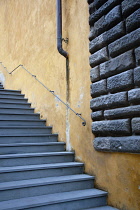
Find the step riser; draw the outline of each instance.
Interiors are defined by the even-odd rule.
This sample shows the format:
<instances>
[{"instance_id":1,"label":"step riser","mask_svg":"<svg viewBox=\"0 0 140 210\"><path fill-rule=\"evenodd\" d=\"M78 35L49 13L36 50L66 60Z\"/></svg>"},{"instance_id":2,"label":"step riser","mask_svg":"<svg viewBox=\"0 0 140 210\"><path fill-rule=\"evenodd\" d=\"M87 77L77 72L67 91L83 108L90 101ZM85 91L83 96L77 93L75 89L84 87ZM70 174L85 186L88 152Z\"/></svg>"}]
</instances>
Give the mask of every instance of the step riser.
<instances>
[{"instance_id":1,"label":"step riser","mask_svg":"<svg viewBox=\"0 0 140 210\"><path fill-rule=\"evenodd\" d=\"M44 129L38 128L34 128L36 129L30 128L17 128L19 129L12 127L14 128L7 128L9 127L5 128L1 128L0 126L0 135L6 135L4 134L8 135L12 135L25 134L51 134L52 129L50 128L42 128Z\"/></svg>"},{"instance_id":2,"label":"step riser","mask_svg":"<svg viewBox=\"0 0 140 210\"><path fill-rule=\"evenodd\" d=\"M33 170L29 171L22 171L6 173L0 173L0 182L2 182L17 181L22 180L33 179L49 177L62 176L69 175L82 174L83 172L83 168L82 166L79 166L75 167L71 167L65 168L67 167L61 168L44 169Z\"/></svg>"},{"instance_id":3,"label":"step riser","mask_svg":"<svg viewBox=\"0 0 140 210\"><path fill-rule=\"evenodd\" d=\"M14 95L10 94L12 95L8 94L10 95L6 94L0 94L0 98L3 99L3 98L6 99L4 98L9 99L24 99L24 95Z\"/></svg>"},{"instance_id":4,"label":"step riser","mask_svg":"<svg viewBox=\"0 0 140 210\"><path fill-rule=\"evenodd\" d=\"M35 157L31 157L15 158L10 158L6 159L8 158L2 159L1 157L0 162L0 166L2 167L19 166L31 165L44 164L59 163L66 162L70 162L74 161L74 156L72 155L64 155L60 156L61 155L57 156L49 156Z\"/></svg>"},{"instance_id":5,"label":"step riser","mask_svg":"<svg viewBox=\"0 0 140 210\"><path fill-rule=\"evenodd\" d=\"M12 143L32 143L47 142L57 142L58 138L58 136L42 137L34 137L36 136L32 137L33 136L29 137L21 137L19 136L15 137L17 136L13 137L2 137L1 135L0 140L0 144L4 144L7 143L5 144Z\"/></svg>"},{"instance_id":6,"label":"step riser","mask_svg":"<svg viewBox=\"0 0 140 210\"><path fill-rule=\"evenodd\" d=\"M39 122L33 121L13 121L15 120L9 121L11 120L7 121L9 120L3 120L5 121L0 121L0 126L45 126L46 124L44 120L44 122L42 121L37 121Z\"/></svg>"},{"instance_id":7,"label":"step riser","mask_svg":"<svg viewBox=\"0 0 140 210\"><path fill-rule=\"evenodd\" d=\"M84 180L86 181L81 181L65 183L57 183L49 185L37 186L24 188L8 190L0 191L0 201L4 201L8 200L24 198L29 197L44 195L56 193L71 191L78 190L90 189L93 188L93 180Z\"/></svg>"},{"instance_id":8,"label":"step riser","mask_svg":"<svg viewBox=\"0 0 140 210\"><path fill-rule=\"evenodd\" d=\"M0 155L9 154L18 154L22 153L20 154L27 153L35 153L40 152L38 153L43 152L57 152L64 151L64 145L60 145L48 146L41 146L37 145L39 146L28 146L12 147L0 147Z\"/></svg>"},{"instance_id":9,"label":"step riser","mask_svg":"<svg viewBox=\"0 0 140 210\"><path fill-rule=\"evenodd\" d=\"M81 210L81 208L84 209L93 207L97 207L106 205L106 196L104 196L102 197L89 198L85 199L87 198L80 200L72 201L68 201L60 203L53 204L51 205L47 205L35 207L32 208L31 205L28 209L27 207L26 210L55 210ZM15 209L13 210L17 210L19 209ZM12 210L14 209L9 209Z\"/></svg>"},{"instance_id":10,"label":"step riser","mask_svg":"<svg viewBox=\"0 0 140 210\"><path fill-rule=\"evenodd\" d=\"M31 105L27 103L28 104L18 104L10 103L12 104L8 103L0 103L0 108L30 108L31 106Z\"/></svg>"},{"instance_id":11,"label":"step riser","mask_svg":"<svg viewBox=\"0 0 140 210\"><path fill-rule=\"evenodd\" d=\"M15 109L6 109L0 108L0 114L29 114L34 113L34 109L17 109L19 108Z\"/></svg>"},{"instance_id":12,"label":"step riser","mask_svg":"<svg viewBox=\"0 0 140 210\"><path fill-rule=\"evenodd\" d=\"M5 98L1 99L0 97L0 103L23 103L23 104L27 102L29 100L25 99L19 99L21 100L17 99L9 99Z\"/></svg>"},{"instance_id":13,"label":"step riser","mask_svg":"<svg viewBox=\"0 0 140 210\"><path fill-rule=\"evenodd\" d=\"M39 120L40 118L40 116L38 115L27 115L29 114L25 115L24 114L22 115L18 114L20 115L9 114L11 115L6 114L2 114L4 115L0 114L0 120L4 120L2 119L7 120L12 120L10 119L15 120Z\"/></svg>"}]
</instances>

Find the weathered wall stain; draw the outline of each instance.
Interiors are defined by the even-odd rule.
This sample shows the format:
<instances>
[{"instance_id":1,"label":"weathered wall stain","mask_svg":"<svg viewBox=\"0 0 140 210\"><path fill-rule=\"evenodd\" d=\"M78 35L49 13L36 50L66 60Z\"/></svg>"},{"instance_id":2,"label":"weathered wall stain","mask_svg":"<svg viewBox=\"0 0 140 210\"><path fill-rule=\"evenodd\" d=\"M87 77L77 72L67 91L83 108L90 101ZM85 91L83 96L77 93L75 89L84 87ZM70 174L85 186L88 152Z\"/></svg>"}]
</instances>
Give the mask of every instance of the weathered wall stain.
<instances>
[{"instance_id":1,"label":"weathered wall stain","mask_svg":"<svg viewBox=\"0 0 140 210\"><path fill-rule=\"evenodd\" d=\"M69 89L70 89L69 103L78 113L82 113L87 122L86 127L83 127L79 118L69 111L69 123L70 129L68 132L71 148L75 151L77 159L85 163L85 171L96 176L96 186L102 189L109 191L109 204L113 205L121 209L125 206L126 210L138 210L140 205L139 200L140 191L138 188L140 181L140 159L139 155L131 154L120 154L116 153L112 154L96 152L93 147L93 136L91 132L90 106L89 104L90 98L89 53L89 46L88 36L89 32L88 17L89 17L87 0L63 0L63 36L69 38L69 45L64 44L64 48L69 52L69 61L70 73L69 77L70 83ZM9 0L0 0L0 61L3 61L9 70L11 70L20 63L24 64L32 73L38 76L40 80L52 90L55 90L57 94L66 102L66 60L58 54L56 47L56 28L55 5L55 0ZM22 69L11 76L9 76L1 69L6 79L5 87L13 89L21 89L29 99L33 107L36 107L36 111L41 113L42 118L47 119L47 125L53 125L53 132L59 132L59 141L66 141L66 108L60 103L56 108L56 102L54 97L50 94ZM82 90L83 98L80 107L76 106L80 103L81 87L85 87Z\"/></svg>"}]
</instances>

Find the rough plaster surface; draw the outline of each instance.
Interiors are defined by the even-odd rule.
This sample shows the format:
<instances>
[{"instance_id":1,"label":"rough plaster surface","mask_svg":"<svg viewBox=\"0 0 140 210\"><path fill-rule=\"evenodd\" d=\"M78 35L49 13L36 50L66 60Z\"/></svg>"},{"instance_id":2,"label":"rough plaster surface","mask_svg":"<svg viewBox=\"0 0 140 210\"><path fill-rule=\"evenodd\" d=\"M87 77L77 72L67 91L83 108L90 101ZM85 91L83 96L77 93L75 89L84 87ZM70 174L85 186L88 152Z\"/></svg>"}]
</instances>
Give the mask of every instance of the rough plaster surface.
<instances>
[{"instance_id":1,"label":"rough plaster surface","mask_svg":"<svg viewBox=\"0 0 140 210\"><path fill-rule=\"evenodd\" d=\"M89 64L88 55L89 57L88 40L89 29L88 20L88 6L86 1L76 0L63 0L63 11L64 17L63 21L64 27L63 32L63 36L69 38L69 45L63 47L69 52L70 64L70 104L76 111L82 113L87 121L87 127L82 127L80 119L72 113L70 113L70 140L72 149L75 150L77 160L85 163L85 172L96 176L96 185L101 189L109 191L108 203L121 209L134 210L139 210L139 184L140 173L139 168L140 159L139 155L133 154L105 153L101 153L94 150L92 141L93 137L91 130L90 109L89 110L90 90ZM0 51L0 61L3 61L9 70L11 70L20 63L24 64L32 73L37 75L41 81L58 94L62 99L66 99L65 64L65 59L58 54L56 48L55 15L55 0L27 0L21 1L13 0L9 1L5 0L0 0L0 31L0 42L1 46ZM35 81L22 70L17 72L10 77L1 69L6 79L6 88L17 89L21 89L29 99L33 107L36 107L36 111L41 113L42 118L47 119L47 125L53 125L53 132L59 132L59 140L65 141L66 137L66 110L63 105L55 106L56 102L54 98ZM81 92L81 87L84 87L83 92L84 92L80 108L77 106Z\"/></svg>"}]
</instances>

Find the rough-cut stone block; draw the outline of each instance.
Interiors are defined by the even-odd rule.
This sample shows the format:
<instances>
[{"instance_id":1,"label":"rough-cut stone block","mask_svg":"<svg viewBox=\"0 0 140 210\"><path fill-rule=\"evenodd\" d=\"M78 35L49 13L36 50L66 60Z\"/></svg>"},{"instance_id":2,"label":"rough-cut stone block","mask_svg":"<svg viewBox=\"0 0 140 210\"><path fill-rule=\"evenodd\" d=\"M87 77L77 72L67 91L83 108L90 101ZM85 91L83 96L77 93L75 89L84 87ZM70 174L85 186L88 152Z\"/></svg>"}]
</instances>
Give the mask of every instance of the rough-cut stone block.
<instances>
[{"instance_id":1,"label":"rough-cut stone block","mask_svg":"<svg viewBox=\"0 0 140 210\"><path fill-rule=\"evenodd\" d=\"M135 65L135 63L132 51L129 51L125 53L118 56L117 57L110 60L104 63L100 64L100 74L101 78L103 78L114 75L115 74L117 74L126 70L134 67Z\"/></svg>"},{"instance_id":2,"label":"rough-cut stone block","mask_svg":"<svg viewBox=\"0 0 140 210\"><path fill-rule=\"evenodd\" d=\"M101 135L105 136L110 135L127 135L131 133L130 126L130 119L120 119L118 120L104 121L100 121L92 122L92 132L96 135Z\"/></svg>"},{"instance_id":3,"label":"rough-cut stone block","mask_svg":"<svg viewBox=\"0 0 140 210\"><path fill-rule=\"evenodd\" d=\"M91 55L89 59L90 63L91 68L92 67L96 67L94 66L98 65L103 62L108 60L108 56L106 47L104 48L103 48L92 55Z\"/></svg>"},{"instance_id":4,"label":"rough-cut stone block","mask_svg":"<svg viewBox=\"0 0 140 210\"><path fill-rule=\"evenodd\" d=\"M111 10L107 15L103 16L96 22L95 21L93 35L95 37L99 35L107 30L108 30L115 25L121 21L121 17L120 6L117 6Z\"/></svg>"},{"instance_id":5,"label":"rough-cut stone block","mask_svg":"<svg viewBox=\"0 0 140 210\"><path fill-rule=\"evenodd\" d=\"M94 24L96 20L97 21L100 17L101 19L101 16L105 15L114 7L119 3L119 0L109 0L105 3L97 10L92 14L91 13L93 12L90 12L91 16L89 18L89 22L90 24Z\"/></svg>"},{"instance_id":6,"label":"rough-cut stone block","mask_svg":"<svg viewBox=\"0 0 140 210\"><path fill-rule=\"evenodd\" d=\"M128 92L128 101L133 102L131 103L139 102L140 100L140 88L136 88L138 89L133 89L129 91Z\"/></svg>"},{"instance_id":7,"label":"rough-cut stone block","mask_svg":"<svg viewBox=\"0 0 140 210\"><path fill-rule=\"evenodd\" d=\"M92 25L90 28L89 39L90 41L95 38L95 36L94 27Z\"/></svg>"},{"instance_id":8,"label":"rough-cut stone block","mask_svg":"<svg viewBox=\"0 0 140 210\"><path fill-rule=\"evenodd\" d=\"M133 83L133 70L129 70L125 72L124 72L108 78L107 81L107 90L111 92L117 92L121 90L125 90L124 89L132 87Z\"/></svg>"},{"instance_id":9,"label":"rough-cut stone block","mask_svg":"<svg viewBox=\"0 0 140 210\"><path fill-rule=\"evenodd\" d=\"M140 47L139 47L135 49L135 52L136 62L139 66L140 64Z\"/></svg>"},{"instance_id":10,"label":"rough-cut stone block","mask_svg":"<svg viewBox=\"0 0 140 210\"><path fill-rule=\"evenodd\" d=\"M89 45L90 54L91 53L93 53L98 50L110 43L114 41L120 37L125 34L124 26L123 22L120 23L116 25L116 26L105 32L91 41Z\"/></svg>"},{"instance_id":11,"label":"rough-cut stone block","mask_svg":"<svg viewBox=\"0 0 140 210\"><path fill-rule=\"evenodd\" d=\"M132 126L132 132L136 134L140 134L140 118L133 118L131 122Z\"/></svg>"},{"instance_id":12,"label":"rough-cut stone block","mask_svg":"<svg viewBox=\"0 0 140 210\"><path fill-rule=\"evenodd\" d=\"M140 1L138 0L124 0L122 3L122 13L124 17L125 15L125 17L129 15L138 8L139 8L140 4Z\"/></svg>"},{"instance_id":13,"label":"rough-cut stone block","mask_svg":"<svg viewBox=\"0 0 140 210\"><path fill-rule=\"evenodd\" d=\"M138 67L134 69L134 82L136 85L140 85L140 67Z\"/></svg>"},{"instance_id":14,"label":"rough-cut stone block","mask_svg":"<svg viewBox=\"0 0 140 210\"><path fill-rule=\"evenodd\" d=\"M112 56L110 57L114 57L122 53L139 45L140 43L140 28L138 28L138 29L126 35L110 44L109 44L108 48L109 50L109 54Z\"/></svg>"},{"instance_id":15,"label":"rough-cut stone block","mask_svg":"<svg viewBox=\"0 0 140 210\"><path fill-rule=\"evenodd\" d=\"M97 110L106 108L115 107L127 104L127 92L119 92L121 93L111 94L95 98L91 100L90 104L90 108L93 110Z\"/></svg>"},{"instance_id":16,"label":"rough-cut stone block","mask_svg":"<svg viewBox=\"0 0 140 210\"><path fill-rule=\"evenodd\" d=\"M103 118L103 111L95 111L97 112L92 112L91 115L92 120L94 121L95 119L95 121L98 120L102 120Z\"/></svg>"},{"instance_id":17,"label":"rough-cut stone block","mask_svg":"<svg viewBox=\"0 0 140 210\"><path fill-rule=\"evenodd\" d=\"M94 0L94 4L97 9L104 4L107 0Z\"/></svg>"},{"instance_id":18,"label":"rough-cut stone block","mask_svg":"<svg viewBox=\"0 0 140 210\"><path fill-rule=\"evenodd\" d=\"M100 78L99 66L97 66L93 68L90 70L90 76L91 82L94 82L99 80Z\"/></svg>"},{"instance_id":19,"label":"rough-cut stone block","mask_svg":"<svg viewBox=\"0 0 140 210\"><path fill-rule=\"evenodd\" d=\"M86 1L90 4L95 1L93 0L88 0Z\"/></svg>"},{"instance_id":20,"label":"rough-cut stone block","mask_svg":"<svg viewBox=\"0 0 140 210\"><path fill-rule=\"evenodd\" d=\"M105 110L104 113L105 120L106 119L112 119L125 117L125 118L129 117L133 117L140 116L140 105L135 105L137 106L131 106L120 108L113 109L109 110Z\"/></svg>"},{"instance_id":21,"label":"rough-cut stone block","mask_svg":"<svg viewBox=\"0 0 140 210\"><path fill-rule=\"evenodd\" d=\"M89 13L91 14L95 12L95 9L94 2L90 4L89 7Z\"/></svg>"},{"instance_id":22,"label":"rough-cut stone block","mask_svg":"<svg viewBox=\"0 0 140 210\"><path fill-rule=\"evenodd\" d=\"M101 80L92 84L91 85L91 96L94 97L104 94L107 92L107 85L106 78L105 80Z\"/></svg>"},{"instance_id":23,"label":"rough-cut stone block","mask_svg":"<svg viewBox=\"0 0 140 210\"><path fill-rule=\"evenodd\" d=\"M112 152L123 152L136 153L140 153L140 136L132 136L128 137L98 137L93 140L94 147L97 151Z\"/></svg>"},{"instance_id":24,"label":"rough-cut stone block","mask_svg":"<svg viewBox=\"0 0 140 210\"><path fill-rule=\"evenodd\" d=\"M132 14L126 19L126 30L127 32L131 32L133 30L137 29L140 25L140 9L139 9Z\"/></svg>"}]
</instances>

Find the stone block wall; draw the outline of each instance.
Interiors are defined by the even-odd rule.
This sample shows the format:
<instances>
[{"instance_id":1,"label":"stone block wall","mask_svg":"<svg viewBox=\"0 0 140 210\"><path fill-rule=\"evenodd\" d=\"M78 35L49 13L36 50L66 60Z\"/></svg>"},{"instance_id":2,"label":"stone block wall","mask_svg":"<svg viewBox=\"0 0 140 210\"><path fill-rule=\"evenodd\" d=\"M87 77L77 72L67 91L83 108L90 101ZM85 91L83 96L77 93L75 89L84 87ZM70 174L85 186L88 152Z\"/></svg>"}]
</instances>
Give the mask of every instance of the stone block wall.
<instances>
[{"instance_id":1,"label":"stone block wall","mask_svg":"<svg viewBox=\"0 0 140 210\"><path fill-rule=\"evenodd\" d=\"M88 0L89 6L89 21L90 27L89 42L89 50L91 54L89 60L91 68L90 74L91 82L91 93L92 99L90 103L90 107L92 111L91 115L92 121L92 130L95 136L94 143L95 149L99 151L120 152L140 153L140 65L140 9L140 0Z\"/></svg>"}]
</instances>

